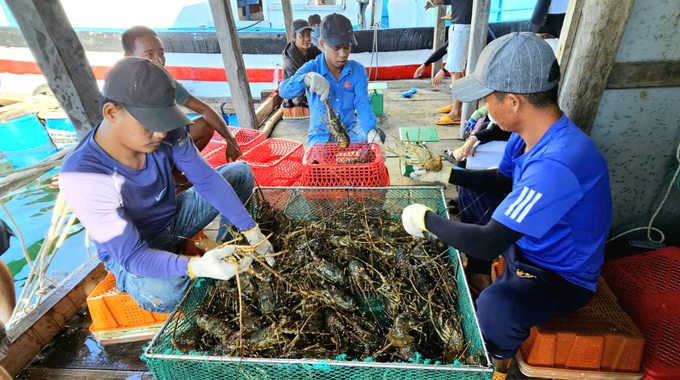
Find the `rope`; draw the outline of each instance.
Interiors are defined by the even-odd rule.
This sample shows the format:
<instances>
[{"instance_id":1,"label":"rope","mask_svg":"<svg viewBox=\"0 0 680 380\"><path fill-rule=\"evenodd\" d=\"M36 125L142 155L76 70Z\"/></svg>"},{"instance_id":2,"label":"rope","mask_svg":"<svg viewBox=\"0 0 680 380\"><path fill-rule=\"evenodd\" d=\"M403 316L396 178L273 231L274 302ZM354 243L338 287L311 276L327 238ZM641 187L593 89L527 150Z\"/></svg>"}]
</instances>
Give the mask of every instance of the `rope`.
<instances>
[{"instance_id":1,"label":"rope","mask_svg":"<svg viewBox=\"0 0 680 380\"><path fill-rule=\"evenodd\" d=\"M370 27L374 30L371 56L371 60L370 62L368 79L371 81L372 72L374 57L376 62L376 71L375 80L377 80L378 76L379 59L378 50L378 45L377 32L380 27L382 27L381 23L376 23Z\"/></svg>"},{"instance_id":2,"label":"rope","mask_svg":"<svg viewBox=\"0 0 680 380\"><path fill-rule=\"evenodd\" d=\"M35 308L50 291L51 289L45 285L46 281L57 287L56 282L46 276L47 270L54 259L57 252L68 236L70 230L75 222L76 218L75 214L71 213L70 209L66 203L62 193L59 193L53 210L50 228L43 242L32 266L12 315L11 321L15 321ZM86 245L89 255L89 237L86 233ZM18 226L15 223L18 232L21 236ZM28 257L27 250L24 254ZM3 208L7 211L3 203ZM31 303L35 298L35 302Z\"/></svg>"},{"instance_id":3,"label":"rope","mask_svg":"<svg viewBox=\"0 0 680 380\"><path fill-rule=\"evenodd\" d=\"M657 243L663 243L665 240L665 236L663 232L659 229L652 226L655 219L658 215L668 198L671 190L675 183L680 173L680 143L676 150L676 159L679 165L671 181L661 202L650 219L649 224L645 227L639 227L628 230L608 240L607 243L608 243L621 237L632 232L642 230L647 230L647 239L652 242ZM661 236L660 240L653 240L651 234L652 230L656 232Z\"/></svg>"}]
</instances>

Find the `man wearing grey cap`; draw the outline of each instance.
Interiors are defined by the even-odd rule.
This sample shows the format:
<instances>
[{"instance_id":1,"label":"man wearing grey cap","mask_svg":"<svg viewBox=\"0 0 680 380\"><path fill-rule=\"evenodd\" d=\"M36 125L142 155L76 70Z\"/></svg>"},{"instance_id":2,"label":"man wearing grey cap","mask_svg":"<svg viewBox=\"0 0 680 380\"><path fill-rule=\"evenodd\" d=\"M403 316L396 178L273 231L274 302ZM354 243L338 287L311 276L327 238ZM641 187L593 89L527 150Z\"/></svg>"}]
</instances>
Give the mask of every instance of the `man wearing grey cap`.
<instances>
[{"instance_id":1,"label":"man wearing grey cap","mask_svg":"<svg viewBox=\"0 0 680 380\"><path fill-rule=\"evenodd\" d=\"M205 277L226 280L250 266L252 258L233 259L234 247L228 247L210 251L201 258L189 258L177 254L178 247L205 227L221 213L220 229L224 231L227 224L232 224L242 232L251 245L256 246L258 255L270 254L274 249L243 206L253 189L253 174L244 163L227 164L215 170L200 155L189 134L188 127L191 122L175 102L176 92L175 81L163 67L147 59L131 57L117 62L106 75L102 105L103 121L86 135L64 161L61 172L60 185L68 204L93 239L100 259L115 276L118 289L129 293L141 307L152 312L169 313L175 308L194 277ZM171 169L174 163L195 186L176 196Z\"/></svg>"},{"instance_id":2,"label":"man wearing grey cap","mask_svg":"<svg viewBox=\"0 0 680 380\"><path fill-rule=\"evenodd\" d=\"M384 144L384 134L376 128L376 118L373 113L368 94L368 78L364 65L348 59L352 48L352 44L356 44L350 20L339 14L333 13L323 19L321 25L321 43L323 54L303 65L293 76L282 83L278 93L284 98L294 98L306 93L310 108L310 126L308 134L308 147L329 142L335 142L335 138L323 121L327 119L326 112L326 103L338 112L338 116L347 130L351 142Z\"/></svg>"},{"instance_id":3,"label":"man wearing grey cap","mask_svg":"<svg viewBox=\"0 0 680 380\"><path fill-rule=\"evenodd\" d=\"M293 28L292 41L287 44L282 54L283 70L283 80L287 79L293 76L300 67L307 62L315 58L322 53L316 46L312 45L312 28L306 20L298 19L293 22ZM290 108L297 106L307 107L307 101L305 95L304 94L292 99L284 99L283 107Z\"/></svg>"},{"instance_id":4,"label":"man wearing grey cap","mask_svg":"<svg viewBox=\"0 0 680 380\"><path fill-rule=\"evenodd\" d=\"M405 229L412 235L422 237L429 232L473 259L490 261L502 254L506 261L505 271L494 283L482 291L477 301L477 314L487 347L499 371L498 378L503 378L510 360L530 333L531 327L542 324L552 317L567 314L581 307L594 294L604 256L604 247L610 227L612 208L607 165L594 143L563 114L557 103L558 85L560 78L559 67L551 48L545 41L530 33L511 33L492 42L481 53L474 73L454 84L452 94L462 101L485 100L489 112L502 129L512 133L499 168L484 170L444 170L437 173L419 170L411 177L419 181L458 185L489 194L507 194L496 210L489 210L493 218L485 225L466 224L442 218L423 205L415 204L404 209L402 217Z\"/></svg>"}]
</instances>

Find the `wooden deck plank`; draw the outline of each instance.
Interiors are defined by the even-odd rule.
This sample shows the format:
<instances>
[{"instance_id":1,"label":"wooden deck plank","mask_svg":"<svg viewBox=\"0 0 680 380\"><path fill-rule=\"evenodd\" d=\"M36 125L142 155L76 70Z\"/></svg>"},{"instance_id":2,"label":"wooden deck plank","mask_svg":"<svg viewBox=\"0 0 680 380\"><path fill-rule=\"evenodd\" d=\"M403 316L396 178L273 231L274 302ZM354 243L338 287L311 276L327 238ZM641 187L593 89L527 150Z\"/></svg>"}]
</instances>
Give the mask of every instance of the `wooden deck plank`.
<instances>
[{"instance_id":1,"label":"wooden deck plank","mask_svg":"<svg viewBox=\"0 0 680 380\"><path fill-rule=\"evenodd\" d=\"M96 379L99 380L121 380L125 379L134 380L152 380L153 376L150 372L132 371L93 370L89 369L63 369L41 368L25 370L21 375L17 376L17 380L32 380L55 379L88 380Z\"/></svg>"}]
</instances>

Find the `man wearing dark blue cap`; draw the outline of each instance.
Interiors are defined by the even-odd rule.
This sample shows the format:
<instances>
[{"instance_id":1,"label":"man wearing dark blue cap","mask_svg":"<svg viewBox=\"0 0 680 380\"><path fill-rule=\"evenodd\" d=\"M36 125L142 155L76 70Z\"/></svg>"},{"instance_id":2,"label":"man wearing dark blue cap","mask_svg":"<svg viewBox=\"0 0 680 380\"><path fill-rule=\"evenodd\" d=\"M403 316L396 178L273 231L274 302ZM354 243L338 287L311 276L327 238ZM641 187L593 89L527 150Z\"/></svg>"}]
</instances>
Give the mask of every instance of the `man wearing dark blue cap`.
<instances>
[{"instance_id":1,"label":"man wearing dark blue cap","mask_svg":"<svg viewBox=\"0 0 680 380\"><path fill-rule=\"evenodd\" d=\"M245 257L237 261L233 258L234 248L228 247L210 251L200 258L190 258L179 255L177 251L180 245L203 229L221 213L220 230L230 223L241 230L250 244L257 247L257 255L272 253L273 248L243 205L250 195L254 182L252 171L243 163L227 164L215 170L203 158L192 141L188 129L191 122L175 102L176 92L175 81L163 67L147 59L132 57L117 62L107 74L104 88L103 121L89 132L66 158L62 166L60 184L66 200L95 243L99 258L116 278L118 289L129 293L142 308L153 312L170 313L187 291L193 277L205 277L227 280L250 265L253 258ZM174 163L195 186L176 196L171 169Z\"/></svg>"},{"instance_id":2,"label":"man wearing dark blue cap","mask_svg":"<svg viewBox=\"0 0 680 380\"><path fill-rule=\"evenodd\" d=\"M310 110L310 126L308 134L308 147L335 141L328 128L322 120L326 120L326 102L337 111L340 119L348 131L351 142L384 144L384 133L380 133L376 126L376 118L372 111L368 93L368 77L364 66L356 61L349 60L352 44L356 44L350 20L341 15L334 13L321 20L321 43L323 54L303 65L294 76L283 82L278 90L282 98L294 98L306 92Z\"/></svg>"},{"instance_id":3,"label":"man wearing dark blue cap","mask_svg":"<svg viewBox=\"0 0 680 380\"><path fill-rule=\"evenodd\" d=\"M607 165L594 143L564 115L557 104L558 86L560 75L559 67L549 43L530 33L511 33L492 42L481 53L474 73L456 82L452 89L454 96L462 101L485 100L490 113L502 129L512 132L499 168L486 170L444 170L437 173L418 170L412 177L419 181L459 185L485 193L508 194L493 211L491 220L485 225L465 224L442 218L423 205L415 204L404 209L402 217L405 229L412 235L423 237L427 231L474 259L490 262L502 254L506 261L505 272L481 293L477 301L477 314L486 345L499 371L498 378L503 378L510 360L529 336L531 327L542 324L552 317L567 314L581 307L594 294L604 256L604 247L610 227L612 208Z\"/></svg>"}]
</instances>

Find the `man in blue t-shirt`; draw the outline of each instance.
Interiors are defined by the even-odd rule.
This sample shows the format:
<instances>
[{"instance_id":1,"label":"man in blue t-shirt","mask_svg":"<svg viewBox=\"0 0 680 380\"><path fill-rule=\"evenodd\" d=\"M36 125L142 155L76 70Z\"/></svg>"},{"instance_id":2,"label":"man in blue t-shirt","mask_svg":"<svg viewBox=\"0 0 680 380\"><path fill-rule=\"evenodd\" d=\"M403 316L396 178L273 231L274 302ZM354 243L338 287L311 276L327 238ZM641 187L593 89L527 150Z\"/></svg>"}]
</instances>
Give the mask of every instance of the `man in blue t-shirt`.
<instances>
[{"instance_id":1,"label":"man in blue t-shirt","mask_svg":"<svg viewBox=\"0 0 680 380\"><path fill-rule=\"evenodd\" d=\"M531 327L543 323L552 317L566 314L579 308L594 295L604 255L604 246L610 227L612 208L607 165L594 143L563 114L557 103L558 85L560 78L559 67L551 48L546 42L530 33L511 33L492 42L481 52L475 73L453 84L453 94L458 100L469 101L485 98L490 113L502 129L512 132L501 163L497 169L479 170L444 170L439 173L420 171L413 176L423 182L451 183L484 192L507 194L486 225L465 224L443 218L422 205L414 204L405 208L402 217L405 230L415 236L423 236L428 231L470 257L490 261L502 254L506 260L505 272L493 284L482 291L477 301L477 314L486 344L502 379L511 359L529 335Z\"/></svg>"}]
</instances>

